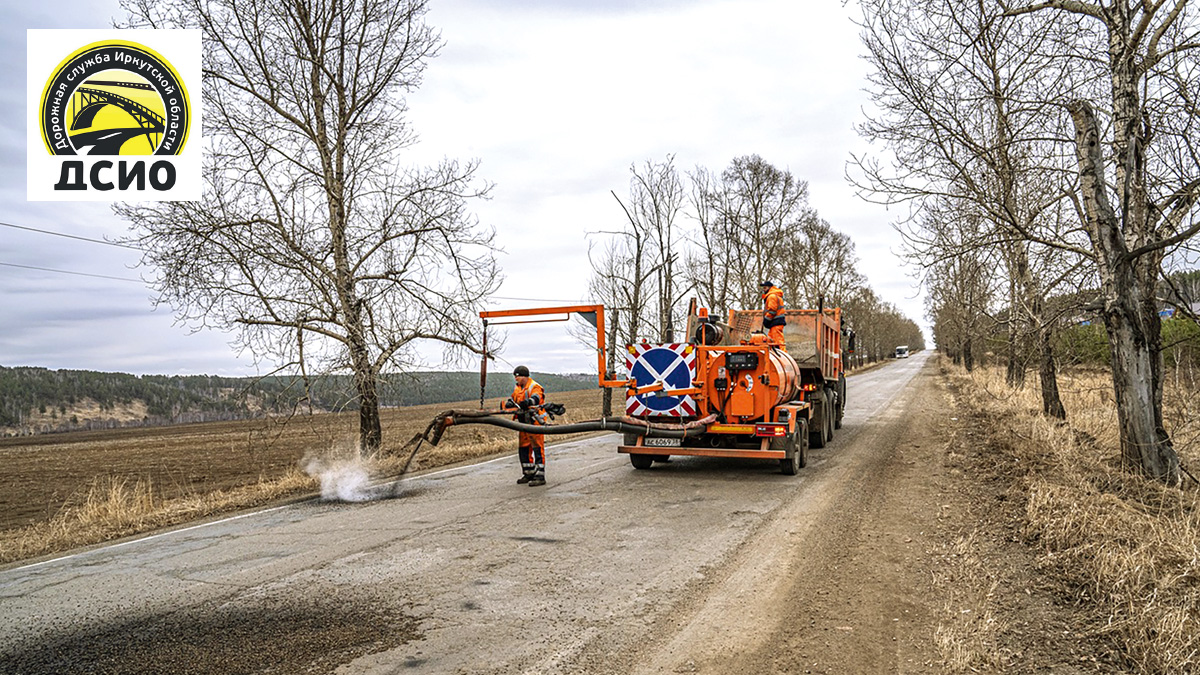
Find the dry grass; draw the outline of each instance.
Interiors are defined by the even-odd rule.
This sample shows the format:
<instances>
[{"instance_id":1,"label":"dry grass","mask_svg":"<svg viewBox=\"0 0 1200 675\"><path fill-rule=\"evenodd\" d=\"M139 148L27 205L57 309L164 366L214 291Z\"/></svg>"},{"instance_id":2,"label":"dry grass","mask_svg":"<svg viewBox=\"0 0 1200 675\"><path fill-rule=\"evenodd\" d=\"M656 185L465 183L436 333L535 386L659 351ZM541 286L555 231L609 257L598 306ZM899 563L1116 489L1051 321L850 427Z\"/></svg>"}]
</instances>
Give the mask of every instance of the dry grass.
<instances>
[{"instance_id":1,"label":"dry grass","mask_svg":"<svg viewBox=\"0 0 1200 675\"><path fill-rule=\"evenodd\" d=\"M7 441L0 449L0 479L24 489L22 496L7 496L13 504L39 500L29 511L0 530L0 565L135 535L200 519L287 500L315 496L320 488L317 476L304 470L356 458L356 414L329 415L295 419L285 426L277 420L72 434ZM437 447L424 445L407 468L410 473L515 451L515 432L496 427L478 425L450 427ZM383 410L385 444L379 455L359 464L374 481L397 476L408 461L409 439L423 430L436 413L449 409L478 407L478 401ZM600 417L600 394L595 390L551 394L551 400L567 404L568 414L555 422L563 424ZM549 446L589 434L546 436Z\"/></svg>"},{"instance_id":2,"label":"dry grass","mask_svg":"<svg viewBox=\"0 0 1200 675\"><path fill-rule=\"evenodd\" d=\"M1059 584L1068 601L1095 606L1102 618L1091 630L1106 636L1123 652L1129 668L1148 673L1200 673L1200 493L1193 482L1179 489L1146 480L1120 466L1115 410L1108 373L1074 372L1063 374L1060 383L1069 417L1068 424L1058 424L1041 416L1039 393L1033 385L1015 391L1005 386L1003 370L981 368L969 374L959 370L949 372L961 393L960 402L989 422L985 431L989 447L1014 468L1014 478L1027 496L1025 537L1040 549L1039 566ZM1186 466L1194 463L1200 453L1197 390L1186 378L1170 378L1165 396L1166 425Z\"/></svg>"},{"instance_id":3,"label":"dry grass","mask_svg":"<svg viewBox=\"0 0 1200 675\"><path fill-rule=\"evenodd\" d=\"M951 618L940 623L934 633L934 644L942 658L941 668L947 673L972 673L1002 670L1006 660L997 646L997 636L1003 626L994 613L993 598L998 582L977 553L979 545L974 531L956 540L946 554L953 561L934 573L934 583L948 595L945 614Z\"/></svg>"}]
</instances>

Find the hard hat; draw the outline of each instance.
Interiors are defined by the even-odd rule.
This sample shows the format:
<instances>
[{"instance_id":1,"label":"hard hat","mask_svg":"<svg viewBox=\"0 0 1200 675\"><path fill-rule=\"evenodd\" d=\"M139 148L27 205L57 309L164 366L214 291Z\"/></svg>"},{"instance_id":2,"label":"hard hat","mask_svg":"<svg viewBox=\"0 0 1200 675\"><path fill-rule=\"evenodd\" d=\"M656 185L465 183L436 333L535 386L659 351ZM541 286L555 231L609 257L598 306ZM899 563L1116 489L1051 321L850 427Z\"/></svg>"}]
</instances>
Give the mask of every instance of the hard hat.
<instances>
[{"instance_id":1,"label":"hard hat","mask_svg":"<svg viewBox=\"0 0 1200 675\"><path fill-rule=\"evenodd\" d=\"M531 374L529 370L525 365L521 365L516 367L514 371L514 376L522 376L527 377Z\"/></svg>"}]
</instances>

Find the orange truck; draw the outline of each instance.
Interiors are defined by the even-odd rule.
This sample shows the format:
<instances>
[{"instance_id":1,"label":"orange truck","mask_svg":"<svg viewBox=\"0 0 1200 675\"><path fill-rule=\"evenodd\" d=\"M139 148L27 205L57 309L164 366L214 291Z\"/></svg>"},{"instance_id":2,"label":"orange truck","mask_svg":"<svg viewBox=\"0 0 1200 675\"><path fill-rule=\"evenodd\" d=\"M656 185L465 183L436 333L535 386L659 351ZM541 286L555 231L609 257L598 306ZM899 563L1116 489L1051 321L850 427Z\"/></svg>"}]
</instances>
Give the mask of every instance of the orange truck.
<instances>
[{"instance_id":1,"label":"orange truck","mask_svg":"<svg viewBox=\"0 0 1200 675\"><path fill-rule=\"evenodd\" d=\"M626 398L626 416L657 424L672 419L685 424L712 417L701 435L684 438L655 437L652 433L626 432L619 452L628 453L634 468L645 469L674 455L777 459L784 474L794 475L805 464L808 447L824 447L842 423L846 393L842 346L843 336L852 342L852 334L844 329L840 309L785 310L784 348L768 343L762 331L762 310L732 310L726 323L715 321L702 308L689 317L689 343L627 345L626 367L630 380ZM681 386L686 379L692 386Z\"/></svg>"},{"instance_id":2,"label":"orange truck","mask_svg":"<svg viewBox=\"0 0 1200 675\"><path fill-rule=\"evenodd\" d=\"M487 359L487 325L564 320L574 312L596 327L599 387L620 387L626 390L625 415L558 427L540 427L538 432L551 433L586 430L616 430L624 435L618 452L628 454L635 469L648 469L674 455L708 456L777 460L783 473L794 476L805 464L808 447L825 447L841 424L846 394L842 346L846 336L848 350L853 351L853 334L843 327L841 309L785 310L784 345L770 344L762 330L762 310L733 310L725 324L691 303L686 342L625 345L626 378L608 372L604 334L603 305L590 305L482 312L485 355L481 372L481 409ZM487 418L472 420L517 428L517 423Z\"/></svg>"}]
</instances>

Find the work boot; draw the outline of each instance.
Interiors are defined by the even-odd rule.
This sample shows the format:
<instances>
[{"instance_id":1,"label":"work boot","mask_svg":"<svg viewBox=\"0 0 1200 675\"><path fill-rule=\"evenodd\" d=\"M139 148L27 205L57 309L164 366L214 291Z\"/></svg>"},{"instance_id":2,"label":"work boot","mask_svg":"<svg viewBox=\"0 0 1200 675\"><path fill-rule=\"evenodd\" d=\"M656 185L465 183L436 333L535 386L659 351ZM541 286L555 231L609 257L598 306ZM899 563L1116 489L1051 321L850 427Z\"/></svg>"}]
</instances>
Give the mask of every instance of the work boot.
<instances>
[{"instance_id":1,"label":"work boot","mask_svg":"<svg viewBox=\"0 0 1200 675\"><path fill-rule=\"evenodd\" d=\"M526 474L517 480L517 484L525 484L530 482L533 476L530 475Z\"/></svg>"},{"instance_id":2,"label":"work boot","mask_svg":"<svg viewBox=\"0 0 1200 675\"><path fill-rule=\"evenodd\" d=\"M531 487L542 486L546 484L544 477L533 476L528 481L528 485Z\"/></svg>"}]
</instances>

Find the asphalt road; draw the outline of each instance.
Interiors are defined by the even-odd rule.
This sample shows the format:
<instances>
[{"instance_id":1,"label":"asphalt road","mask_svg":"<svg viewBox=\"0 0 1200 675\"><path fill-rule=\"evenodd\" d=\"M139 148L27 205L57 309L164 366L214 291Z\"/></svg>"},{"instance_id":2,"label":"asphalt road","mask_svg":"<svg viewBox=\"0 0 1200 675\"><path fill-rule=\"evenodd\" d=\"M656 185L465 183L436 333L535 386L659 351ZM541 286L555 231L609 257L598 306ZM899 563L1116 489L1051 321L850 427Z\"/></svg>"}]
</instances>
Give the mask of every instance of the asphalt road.
<instances>
[{"instance_id":1,"label":"asphalt road","mask_svg":"<svg viewBox=\"0 0 1200 675\"><path fill-rule=\"evenodd\" d=\"M729 642L711 637L731 631L749 635L771 616L756 616L757 599L771 593L777 570L795 565L804 553L788 541L821 511L838 507L830 496L903 425L909 384L927 361L926 352L849 378L845 422L828 448L809 452L809 466L793 477L781 475L776 462L683 457L641 472L615 451L616 435L550 447L545 488L516 485L519 470L515 456L408 478L396 498L356 504L309 502L247 514L0 572L0 673L114 672L571 673L686 672L692 652Z\"/></svg>"}]
</instances>

